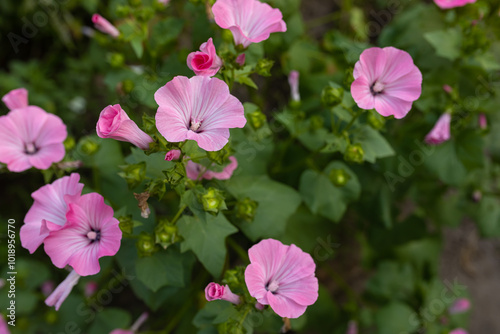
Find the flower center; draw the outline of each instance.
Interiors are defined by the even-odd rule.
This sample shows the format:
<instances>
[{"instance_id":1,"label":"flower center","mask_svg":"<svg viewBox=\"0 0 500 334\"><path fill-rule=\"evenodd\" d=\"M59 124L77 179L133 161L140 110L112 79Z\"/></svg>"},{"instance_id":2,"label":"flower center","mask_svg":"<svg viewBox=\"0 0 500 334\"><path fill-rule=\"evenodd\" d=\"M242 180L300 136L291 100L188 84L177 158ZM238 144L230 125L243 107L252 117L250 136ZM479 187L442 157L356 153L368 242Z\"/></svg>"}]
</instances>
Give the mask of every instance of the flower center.
<instances>
[{"instance_id":1,"label":"flower center","mask_svg":"<svg viewBox=\"0 0 500 334\"><path fill-rule=\"evenodd\" d=\"M274 280L272 281L266 285L266 290L269 291L274 294L278 289L279 288L279 284L275 281Z\"/></svg>"},{"instance_id":2,"label":"flower center","mask_svg":"<svg viewBox=\"0 0 500 334\"><path fill-rule=\"evenodd\" d=\"M36 146L32 143L28 143L26 144L25 145L25 153L29 155L31 155L35 154L38 150Z\"/></svg>"},{"instance_id":3,"label":"flower center","mask_svg":"<svg viewBox=\"0 0 500 334\"><path fill-rule=\"evenodd\" d=\"M197 132L201 126L201 121L195 119L194 121L192 118L191 122L190 129L191 130L195 132Z\"/></svg>"},{"instance_id":4,"label":"flower center","mask_svg":"<svg viewBox=\"0 0 500 334\"><path fill-rule=\"evenodd\" d=\"M375 95L382 94L384 89L385 89L385 85L382 83L378 81L375 81L370 88L371 93L375 96Z\"/></svg>"},{"instance_id":5,"label":"flower center","mask_svg":"<svg viewBox=\"0 0 500 334\"><path fill-rule=\"evenodd\" d=\"M101 235L100 231L96 231L92 230L87 233L87 237L92 241L99 241L101 236Z\"/></svg>"}]
</instances>

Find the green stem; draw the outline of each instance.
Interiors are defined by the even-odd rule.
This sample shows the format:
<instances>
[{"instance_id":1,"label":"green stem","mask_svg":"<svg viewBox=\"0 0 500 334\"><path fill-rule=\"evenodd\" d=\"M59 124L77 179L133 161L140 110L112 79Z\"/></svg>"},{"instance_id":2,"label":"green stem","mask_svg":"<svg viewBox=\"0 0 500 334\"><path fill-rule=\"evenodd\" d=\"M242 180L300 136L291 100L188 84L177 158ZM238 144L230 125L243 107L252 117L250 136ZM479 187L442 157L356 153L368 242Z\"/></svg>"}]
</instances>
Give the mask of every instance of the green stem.
<instances>
[{"instance_id":1,"label":"green stem","mask_svg":"<svg viewBox=\"0 0 500 334\"><path fill-rule=\"evenodd\" d=\"M242 261L246 263L249 262L249 258L246 251L238 244L231 238L227 238L228 245L236 251Z\"/></svg>"},{"instance_id":2,"label":"green stem","mask_svg":"<svg viewBox=\"0 0 500 334\"><path fill-rule=\"evenodd\" d=\"M348 131L346 130L349 130L358 118L362 113L362 111L360 110L356 112L356 113L348 124L343 130L344 133Z\"/></svg>"},{"instance_id":3,"label":"green stem","mask_svg":"<svg viewBox=\"0 0 500 334\"><path fill-rule=\"evenodd\" d=\"M185 205L182 205L179 209L179 210L171 221L172 224L175 224L176 222L182 214L183 212L187 207L187 205L183 204Z\"/></svg>"}]
</instances>

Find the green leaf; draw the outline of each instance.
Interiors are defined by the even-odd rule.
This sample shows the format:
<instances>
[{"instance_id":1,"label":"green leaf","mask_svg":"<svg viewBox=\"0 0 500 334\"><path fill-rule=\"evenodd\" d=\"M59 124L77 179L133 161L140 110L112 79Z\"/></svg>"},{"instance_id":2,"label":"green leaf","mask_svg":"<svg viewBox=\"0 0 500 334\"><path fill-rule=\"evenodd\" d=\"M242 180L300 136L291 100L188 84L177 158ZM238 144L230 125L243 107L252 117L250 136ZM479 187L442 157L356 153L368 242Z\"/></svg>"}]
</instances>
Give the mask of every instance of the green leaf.
<instances>
[{"instance_id":1,"label":"green leaf","mask_svg":"<svg viewBox=\"0 0 500 334\"><path fill-rule=\"evenodd\" d=\"M162 287L168 285L179 287L184 287L184 270L181 257L177 254L169 249L166 251L157 252L151 256L139 258L136 261L136 271L138 279L154 292L158 291Z\"/></svg>"},{"instance_id":2,"label":"green leaf","mask_svg":"<svg viewBox=\"0 0 500 334\"><path fill-rule=\"evenodd\" d=\"M258 207L254 219L251 223L243 222L238 226L250 239L254 241L260 238L273 237L279 237L284 233L287 220L296 210L301 201L300 196L294 189L288 186L270 179L266 176L261 176L257 177L253 176L235 176L226 182L227 190L232 193L239 201L247 197L258 202Z\"/></svg>"},{"instance_id":3,"label":"green leaf","mask_svg":"<svg viewBox=\"0 0 500 334\"><path fill-rule=\"evenodd\" d=\"M364 159L369 162L373 163L379 158L383 158L395 155L395 153L391 146L383 136L376 130L367 125L365 125L360 127L353 131L354 138L352 142L361 144L364 151Z\"/></svg>"},{"instance_id":4,"label":"green leaf","mask_svg":"<svg viewBox=\"0 0 500 334\"><path fill-rule=\"evenodd\" d=\"M459 185L464 182L467 172L464 166L457 156L455 148L455 143L451 140L434 147L434 151L425 161L426 166L439 177L439 179L447 184L454 185Z\"/></svg>"},{"instance_id":5,"label":"green leaf","mask_svg":"<svg viewBox=\"0 0 500 334\"><path fill-rule=\"evenodd\" d=\"M349 203L355 200L359 197L361 191L361 187L356 175L342 162L336 161L329 164L322 173L311 170L305 170L300 179L299 189L303 199L313 213L318 214L333 221L338 222L342 217L346 210ZM328 176L332 169L343 169L349 174L350 178L348 182L342 187L335 186L330 180Z\"/></svg>"},{"instance_id":6,"label":"green leaf","mask_svg":"<svg viewBox=\"0 0 500 334\"><path fill-rule=\"evenodd\" d=\"M410 264L406 263L401 263L389 261L386 261L379 264L376 272L369 280L366 286L366 290L370 295L383 300L404 300L411 297L415 289L415 274Z\"/></svg>"},{"instance_id":7,"label":"green leaf","mask_svg":"<svg viewBox=\"0 0 500 334\"><path fill-rule=\"evenodd\" d=\"M481 200L479 206L478 221L477 219L479 229L482 235L486 237L500 237L500 204L497 198L490 196L484 196Z\"/></svg>"},{"instance_id":8,"label":"green leaf","mask_svg":"<svg viewBox=\"0 0 500 334\"><path fill-rule=\"evenodd\" d=\"M484 142L483 137L478 131L472 130L462 132L457 138L456 141L456 146L457 156L463 164L467 170L471 170L484 167L485 158L484 151Z\"/></svg>"},{"instance_id":9,"label":"green leaf","mask_svg":"<svg viewBox=\"0 0 500 334\"><path fill-rule=\"evenodd\" d=\"M433 46L436 51L436 54L440 56L448 59L452 61L460 57L460 49L462 41L462 36L460 30L457 28L451 28L446 30L441 30L430 32L424 34L424 38Z\"/></svg>"},{"instance_id":10,"label":"green leaf","mask_svg":"<svg viewBox=\"0 0 500 334\"><path fill-rule=\"evenodd\" d=\"M398 302L393 302L388 305L380 309L375 315L375 320L379 333L390 334L412 333L414 331L419 328L420 323L417 314L406 304Z\"/></svg>"},{"instance_id":11,"label":"green leaf","mask_svg":"<svg viewBox=\"0 0 500 334\"><path fill-rule=\"evenodd\" d=\"M162 45L164 45L177 39L183 28L184 24L184 19L170 17L160 21L153 26L150 41L151 48L155 49Z\"/></svg>"},{"instance_id":12,"label":"green leaf","mask_svg":"<svg viewBox=\"0 0 500 334\"><path fill-rule=\"evenodd\" d=\"M144 49L143 42L143 38L139 36L140 37L135 37L131 39L130 43L131 43L132 48L139 59L142 58L143 53Z\"/></svg>"},{"instance_id":13,"label":"green leaf","mask_svg":"<svg viewBox=\"0 0 500 334\"><path fill-rule=\"evenodd\" d=\"M121 309L115 308L106 308L97 314L96 318L88 332L90 334L108 333L118 328L125 329L130 327L131 321L131 317L129 313Z\"/></svg>"},{"instance_id":14,"label":"green leaf","mask_svg":"<svg viewBox=\"0 0 500 334\"><path fill-rule=\"evenodd\" d=\"M225 244L225 240L227 236L237 232L237 230L225 217L221 212L216 216L205 214L201 219L197 216L183 216L178 222L179 233L183 236L184 240L181 244L181 251L184 252L188 250L192 250L203 265L214 277L220 277L225 260L227 251Z\"/></svg>"}]
</instances>

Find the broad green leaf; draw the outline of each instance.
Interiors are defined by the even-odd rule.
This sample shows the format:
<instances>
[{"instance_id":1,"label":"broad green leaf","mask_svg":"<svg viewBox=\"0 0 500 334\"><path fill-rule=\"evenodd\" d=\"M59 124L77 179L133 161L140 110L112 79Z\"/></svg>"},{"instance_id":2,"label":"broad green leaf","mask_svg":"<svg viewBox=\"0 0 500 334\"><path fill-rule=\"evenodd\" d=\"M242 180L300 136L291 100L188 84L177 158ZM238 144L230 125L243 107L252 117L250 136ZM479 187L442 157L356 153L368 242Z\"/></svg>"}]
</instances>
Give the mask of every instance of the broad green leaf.
<instances>
[{"instance_id":1,"label":"broad green leaf","mask_svg":"<svg viewBox=\"0 0 500 334\"><path fill-rule=\"evenodd\" d=\"M152 256L136 258L136 271L138 279L154 292L158 291L162 287L166 285L180 287L184 286L184 268L182 262L182 257L169 249L166 251L155 252Z\"/></svg>"},{"instance_id":2,"label":"broad green leaf","mask_svg":"<svg viewBox=\"0 0 500 334\"><path fill-rule=\"evenodd\" d=\"M372 296L384 301L393 300L405 300L411 297L415 289L415 274L410 264L386 261L379 264L375 273L368 281L366 287L366 291Z\"/></svg>"},{"instance_id":3,"label":"broad green leaf","mask_svg":"<svg viewBox=\"0 0 500 334\"><path fill-rule=\"evenodd\" d=\"M121 309L117 308L107 308L96 314L98 315L87 333L91 334L108 333L116 329L128 329L131 325L131 317L129 313Z\"/></svg>"},{"instance_id":4,"label":"broad green leaf","mask_svg":"<svg viewBox=\"0 0 500 334\"><path fill-rule=\"evenodd\" d=\"M184 252L188 250L192 250L206 269L215 277L220 277L225 260L227 251L225 244L226 237L238 231L225 217L221 212L216 216L206 214L202 220L196 216L183 216L177 223L180 235L185 239L181 244L181 251Z\"/></svg>"},{"instance_id":5,"label":"broad green leaf","mask_svg":"<svg viewBox=\"0 0 500 334\"><path fill-rule=\"evenodd\" d=\"M460 50L462 41L462 37L461 32L458 28L449 28L451 29L429 32L424 34L425 39L433 46L436 51L437 55L448 59L452 61L460 57Z\"/></svg>"},{"instance_id":6,"label":"broad green leaf","mask_svg":"<svg viewBox=\"0 0 500 334\"><path fill-rule=\"evenodd\" d=\"M484 142L483 137L478 131L470 130L462 132L457 138L456 141L456 146L457 156L467 170L472 170L476 168L482 168L484 165L485 156L484 153Z\"/></svg>"},{"instance_id":7,"label":"broad green leaf","mask_svg":"<svg viewBox=\"0 0 500 334\"><path fill-rule=\"evenodd\" d=\"M376 130L367 125L363 125L353 131L353 135L354 139L351 141L354 143L360 143L364 151L364 159L369 162L374 163L377 159L392 156L395 154L394 150L384 137Z\"/></svg>"},{"instance_id":8,"label":"broad green leaf","mask_svg":"<svg viewBox=\"0 0 500 334\"><path fill-rule=\"evenodd\" d=\"M379 310L379 311L375 313L375 321L378 329L378 333L391 334L411 333L419 328L420 322L417 314L406 304L398 302L392 302Z\"/></svg>"},{"instance_id":9,"label":"broad green leaf","mask_svg":"<svg viewBox=\"0 0 500 334\"><path fill-rule=\"evenodd\" d=\"M451 185L458 185L463 183L467 173L466 169L458 157L455 148L455 143L452 141L448 141L435 147L433 154L427 157L424 164L434 173L438 176L441 181Z\"/></svg>"},{"instance_id":10,"label":"broad green leaf","mask_svg":"<svg viewBox=\"0 0 500 334\"><path fill-rule=\"evenodd\" d=\"M238 226L250 239L254 241L260 238L273 237L280 237L284 232L288 218L294 213L301 201L299 194L292 188L288 186L270 179L266 176L253 177L249 176L238 176L230 179L226 184L227 189L231 193L238 199L243 199L247 197L258 202L258 207L253 221L249 223L247 222L241 222Z\"/></svg>"},{"instance_id":11,"label":"broad green leaf","mask_svg":"<svg viewBox=\"0 0 500 334\"><path fill-rule=\"evenodd\" d=\"M482 235L486 237L500 237L500 203L498 199L494 197L490 196L484 196L481 200L479 207L478 217L477 221L479 229Z\"/></svg>"}]
</instances>

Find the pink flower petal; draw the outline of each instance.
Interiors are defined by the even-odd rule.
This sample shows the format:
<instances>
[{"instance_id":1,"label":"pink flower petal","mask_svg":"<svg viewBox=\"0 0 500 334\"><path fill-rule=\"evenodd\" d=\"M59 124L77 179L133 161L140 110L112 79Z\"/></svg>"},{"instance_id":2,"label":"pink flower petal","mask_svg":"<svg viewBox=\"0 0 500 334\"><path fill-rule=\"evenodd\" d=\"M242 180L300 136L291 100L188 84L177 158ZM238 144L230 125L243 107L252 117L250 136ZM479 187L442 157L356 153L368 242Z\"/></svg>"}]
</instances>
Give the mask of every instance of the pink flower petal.
<instances>
[{"instance_id":1,"label":"pink flower petal","mask_svg":"<svg viewBox=\"0 0 500 334\"><path fill-rule=\"evenodd\" d=\"M386 117L392 115L397 119L400 119L406 116L411 109L412 105L412 101L407 101L394 97L386 95L378 95L375 99L375 108L379 114Z\"/></svg>"},{"instance_id":2,"label":"pink flower petal","mask_svg":"<svg viewBox=\"0 0 500 334\"><path fill-rule=\"evenodd\" d=\"M434 0L435 3L442 9L448 9L452 8L465 6L467 4L476 2L476 0Z\"/></svg>"},{"instance_id":3,"label":"pink flower petal","mask_svg":"<svg viewBox=\"0 0 500 334\"><path fill-rule=\"evenodd\" d=\"M27 107L28 105L28 91L24 88L19 88L11 91L2 97L2 100L9 109L10 110L12 110Z\"/></svg>"},{"instance_id":4,"label":"pink flower petal","mask_svg":"<svg viewBox=\"0 0 500 334\"><path fill-rule=\"evenodd\" d=\"M280 242L276 240L272 239L265 239L250 248L248 252L250 261L252 264L256 263L262 268L265 275L264 280L266 281L270 279L280 268L283 262L286 253L289 246L285 246Z\"/></svg>"},{"instance_id":5,"label":"pink flower petal","mask_svg":"<svg viewBox=\"0 0 500 334\"><path fill-rule=\"evenodd\" d=\"M29 163L34 167L41 170L48 169L52 164L52 163L61 161L65 155L65 146L61 143L54 143L56 144L51 144L47 146L43 146L39 148L38 152L30 156L29 157Z\"/></svg>"},{"instance_id":6,"label":"pink flower petal","mask_svg":"<svg viewBox=\"0 0 500 334\"><path fill-rule=\"evenodd\" d=\"M271 307L279 316L289 318L297 318L301 316L305 311L307 307L302 305L298 304L292 300L284 296L278 294L274 294L269 291L267 293L267 299Z\"/></svg>"}]
</instances>

